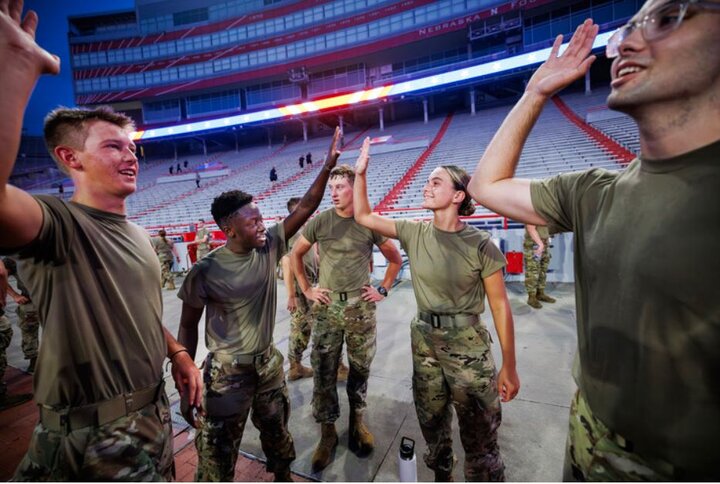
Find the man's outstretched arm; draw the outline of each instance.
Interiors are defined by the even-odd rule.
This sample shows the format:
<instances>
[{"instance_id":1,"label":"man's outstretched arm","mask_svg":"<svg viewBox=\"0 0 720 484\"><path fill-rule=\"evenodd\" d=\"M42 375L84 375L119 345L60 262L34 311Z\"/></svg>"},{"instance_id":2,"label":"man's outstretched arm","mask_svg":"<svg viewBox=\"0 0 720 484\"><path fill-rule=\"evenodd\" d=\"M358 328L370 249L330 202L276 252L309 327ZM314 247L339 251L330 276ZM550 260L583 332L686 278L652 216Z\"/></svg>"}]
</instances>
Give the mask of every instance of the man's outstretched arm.
<instances>
[{"instance_id":1,"label":"man's outstretched arm","mask_svg":"<svg viewBox=\"0 0 720 484\"><path fill-rule=\"evenodd\" d=\"M530 180L513 178L524 145L545 104L554 94L585 74L596 57L589 55L599 28L590 20L586 20L575 32L567 49L562 55L557 56L563 37L558 35L554 43L548 60L538 68L531 78L522 97L508 115L488 146L476 168L468 187L469 193L476 201L502 215L527 223L538 225L547 225L545 221L534 211L530 194Z\"/></svg>"},{"instance_id":2,"label":"man's outstretched arm","mask_svg":"<svg viewBox=\"0 0 720 484\"><path fill-rule=\"evenodd\" d=\"M33 88L40 75L47 73L55 74L59 72L59 60L37 45L35 41L35 32L38 22L38 16L32 10L22 19L23 1L0 1L0 63L2 67L0 78L0 112L4 113L0 119L0 248L19 248L32 241L38 233L42 223L42 211L37 202L28 194L7 184L9 179L19 147L24 112Z\"/></svg>"},{"instance_id":3,"label":"man's outstretched arm","mask_svg":"<svg viewBox=\"0 0 720 484\"><path fill-rule=\"evenodd\" d=\"M289 240L305 223L312 215L320 204L323 197L330 172L335 166L340 154L338 149L338 145L341 133L339 127L336 127L325 162L322 168L311 186L293 211L283 222L285 235L285 239Z\"/></svg>"}]
</instances>

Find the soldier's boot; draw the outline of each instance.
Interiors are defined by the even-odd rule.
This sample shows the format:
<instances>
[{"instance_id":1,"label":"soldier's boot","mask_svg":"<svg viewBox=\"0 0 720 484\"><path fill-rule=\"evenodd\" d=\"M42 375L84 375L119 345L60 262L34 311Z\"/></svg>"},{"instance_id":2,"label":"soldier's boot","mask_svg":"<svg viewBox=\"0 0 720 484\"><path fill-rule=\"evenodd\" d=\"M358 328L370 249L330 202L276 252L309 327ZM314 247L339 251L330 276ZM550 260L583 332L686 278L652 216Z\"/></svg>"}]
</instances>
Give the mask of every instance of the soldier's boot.
<instances>
[{"instance_id":1,"label":"soldier's boot","mask_svg":"<svg viewBox=\"0 0 720 484\"><path fill-rule=\"evenodd\" d=\"M454 482L454 479L452 473L452 471L436 470L434 472L434 481L437 482Z\"/></svg>"},{"instance_id":2,"label":"soldier's boot","mask_svg":"<svg viewBox=\"0 0 720 484\"><path fill-rule=\"evenodd\" d=\"M274 482L294 482L292 478L292 474L291 474L289 466L283 466L283 467L274 471Z\"/></svg>"},{"instance_id":3,"label":"soldier's boot","mask_svg":"<svg viewBox=\"0 0 720 484\"><path fill-rule=\"evenodd\" d=\"M28 373L33 374L35 370L37 359L37 357L34 357L30 359L29 365L26 371Z\"/></svg>"},{"instance_id":4,"label":"soldier's boot","mask_svg":"<svg viewBox=\"0 0 720 484\"><path fill-rule=\"evenodd\" d=\"M0 411L22 404L31 400L33 396L32 394L24 394L12 395L4 394L0 396Z\"/></svg>"},{"instance_id":5,"label":"soldier's boot","mask_svg":"<svg viewBox=\"0 0 720 484\"><path fill-rule=\"evenodd\" d=\"M176 288L174 281L175 280L170 280L167 285L167 289L170 290L175 290Z\"/></svg>"},{"instance_id":6,"label":"soldier's boot","mask_svg":"<svg viewBox=\"0 0 720 484\"><path fill-rule=\"evenodd\" d=\"M343 361L341 360L338 367L337 380L339 382L346 382L348 378L349 372L349 368L345 365Z\"/></svg>"},{"instance_id":7,"label":"soldier's boot","mask_svg":"<svg viewBox=\"0 0 720 484\"><path fill-rule=\"evenodd\" d=\"M374 448L374 437L364 423L362 418L362 414L351 410L350 414L349 437L349 449L359 455L362 456L369 454Z\"/></svg>"},{"instance_id":8,"label":"soldier's boot","mask_svg":"<svg viewBox=\"0 0 720 484\"><path fill-rule=\"evenodd\" d=\"M536 295L529 295L528 297L527 304L534 308L538 309L542 308L542 304L537 299Z\"/></svg>"},{"instance_id":9,"label":"soldier's boot","mask_svg":"<svg viewBox=\"0 0 720 484\"><path fill-rule=\"evenodd\" d=\"M336 447L338 443L338 437L336 432L334 423L323 423L321 429L321 439L314 452L312 458L312 468L313 472L319 472L328 466L332 459Z\"/></svg>"},{"instance_id":10,"label":"soldier's boot","mask_svg":"<svg viewBox=\"0 0 720 484\"><path fill-rule=\"evenodd\" d=\"M556 299L544 293L544 290L540 289L538 289L536 297L537 300L543 302L551 303L555 303Z\"/></svg>"},{"instance_id":11,"label":"soldier's boot","mask_svg":"<svg viewBox=\"0 0 720 484\"><path fill-rule=\"evenodd\" d=\"M313 369L304 366L298 361L290 360L290 368L288 374L288 379L291 381L295 381L304 378L313 377Z\"/></svg>"},{"instance_id":12,"label":"soldier's boot","mask_svg":"<svg viewBox=\"0 0 720 484\"><path fill-rule=\"evenodd\" d=\"M454 467L457 462L457 457L453 455L453 458L451 464L450 470L434 469L434 478L435 482L454 482L453 471Z\"/></svg>"}]
</instances>

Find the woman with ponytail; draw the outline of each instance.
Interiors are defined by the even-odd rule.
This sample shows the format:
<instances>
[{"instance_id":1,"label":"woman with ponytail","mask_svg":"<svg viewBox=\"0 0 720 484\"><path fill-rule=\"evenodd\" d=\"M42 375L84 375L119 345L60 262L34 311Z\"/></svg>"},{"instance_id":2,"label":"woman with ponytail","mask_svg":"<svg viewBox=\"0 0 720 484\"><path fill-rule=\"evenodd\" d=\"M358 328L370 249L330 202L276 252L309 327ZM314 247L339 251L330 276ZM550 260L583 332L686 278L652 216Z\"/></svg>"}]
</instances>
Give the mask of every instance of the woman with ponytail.
<instances>
[{"instance_id":1,"label":"woman with ponytail","mask_svg":"<svg viewBox=\"0 0 720 484\"><path fill-rule=\"evenodd\" d=\"M354 217L358 223L385 236L398 239L408 256L418 311L411 324L411 339L413 363L413 391L417 416L428 447L424 462L435 472L435 481L451 481L454 462L451 434L452 404L458 416L461 440L466 456L464 469L466 481L504 481L504 467L497 441L497 431L501 421L500 401L508 402L516 396L520 386L516 370L513 320L505 288L502 269L506 260L487 234L465 223L459 217L472 215L475 209L467 190L469 175L457 166L440 166L433 171L423 189L423 208L433 211L433 221L394 220L372 213L368 200L366 175L370 142L368 137L364 142L355 168L354 201ZM483 312L486 293L502 350L502 368L497 374L491 350L491 336L479 316Z\"/></svg>"}]
</instances>

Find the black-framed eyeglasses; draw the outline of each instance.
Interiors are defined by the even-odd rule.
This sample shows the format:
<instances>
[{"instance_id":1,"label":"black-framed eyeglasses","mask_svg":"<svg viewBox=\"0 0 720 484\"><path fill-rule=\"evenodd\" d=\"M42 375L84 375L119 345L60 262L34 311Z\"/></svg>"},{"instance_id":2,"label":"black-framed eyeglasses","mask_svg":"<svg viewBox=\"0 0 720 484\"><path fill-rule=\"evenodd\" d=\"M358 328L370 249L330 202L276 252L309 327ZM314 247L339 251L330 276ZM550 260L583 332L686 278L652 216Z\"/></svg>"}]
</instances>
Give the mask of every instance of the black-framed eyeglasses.
<instances>
[{"instance_id":1,"label":"black-framed eyeglasses","mask_svg":"<svg viewBox=\"0 0 720 484\"><path fill-rule=\"evenodd\" d=\"M639 20L632 20L617 30L609 39L606 48L606 57L611 59L617 57L620 52L620 47L624 40L639 28L645 41L649 42L663 38L677 29L685 18L690 9L700 9L712 12L720 12L720 3L700 0L685 0L683 1L673 1L662 4L652 9Z\"/></svg>"}]
</instances>

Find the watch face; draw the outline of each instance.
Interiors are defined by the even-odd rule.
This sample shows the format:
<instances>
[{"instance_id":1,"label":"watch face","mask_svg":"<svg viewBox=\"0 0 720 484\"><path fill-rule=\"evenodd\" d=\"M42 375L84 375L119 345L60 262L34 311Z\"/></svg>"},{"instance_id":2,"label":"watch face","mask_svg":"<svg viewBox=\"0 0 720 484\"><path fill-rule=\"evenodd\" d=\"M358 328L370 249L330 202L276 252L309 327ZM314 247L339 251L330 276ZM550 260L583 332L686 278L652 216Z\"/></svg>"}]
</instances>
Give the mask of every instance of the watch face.
<instances>
[{"instance_id":1,"label":"watch face","mask_svg":"<svg viewBox=\"0 0 720 484\"><path fill-rule=\"evenodd\" d=\"M387 290L382 286L379 286L377 290L382 296L386 297L388 293L387 294Z\"/></svg>"}]
</instances>

